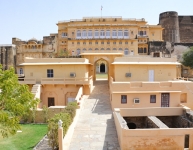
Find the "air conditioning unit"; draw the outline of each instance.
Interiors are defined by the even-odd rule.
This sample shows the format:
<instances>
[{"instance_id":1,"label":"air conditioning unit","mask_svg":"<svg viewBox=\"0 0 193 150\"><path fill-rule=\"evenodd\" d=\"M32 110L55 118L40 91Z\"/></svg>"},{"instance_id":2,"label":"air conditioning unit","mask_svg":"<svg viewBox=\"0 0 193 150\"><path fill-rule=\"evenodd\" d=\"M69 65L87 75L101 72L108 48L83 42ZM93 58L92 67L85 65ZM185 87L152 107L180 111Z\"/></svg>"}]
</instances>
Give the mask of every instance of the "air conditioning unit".
<instances>
[{"instance_id":1,"label":"air conditioning unit","mask_svg":"<svg viewBox=\"0 0 193 150\"><path fill-rule=\"evenodd\" d=\"M131 77L131 73L127 73L126 72L125 77Z\"/></svg>"},{"instance_id":2,"label":"air conditioning unit","mask_svg":"<svg viewBox=\"0 0 193 150\"><path fill-rule=\"evenodd\" d=\"M76 78L76 74L74 73L70 73L70 77L74 78L75 76Z\"/></svg>"},{"instance_id":3,"label":"air conditioning unit","mask_svg":"<svg viewBox=\"0 0 193 150\"><path fill-rule=\"evenodd\" d=\"M140 99L138 98L134 98L134 102L135 104L139 104L140 103Z\"/></svg>"}]
</instances>

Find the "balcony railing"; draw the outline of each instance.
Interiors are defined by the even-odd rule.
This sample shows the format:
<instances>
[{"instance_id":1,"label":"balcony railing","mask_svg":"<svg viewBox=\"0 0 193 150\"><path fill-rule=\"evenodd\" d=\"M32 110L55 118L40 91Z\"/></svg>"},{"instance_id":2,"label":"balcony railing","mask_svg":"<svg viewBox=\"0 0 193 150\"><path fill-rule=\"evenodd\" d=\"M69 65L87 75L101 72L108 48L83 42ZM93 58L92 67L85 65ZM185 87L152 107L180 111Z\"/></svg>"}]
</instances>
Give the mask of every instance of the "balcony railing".
<instances>
[{"instance_id":1,"label":"balcony railing","mask_svg":"<svg viewBox=\"0 0 193 150\"><path fill-rule=\"evenodd\" d=\"M72 78L42 78L41 80L41 84L91 84L92 80L92 76L91 76L87 78L76 78L78 77Z\"/></svg>"},{"instance_id":2,"label":"balcony railing","mask_svg":"<svg viewBox=\"0 0 193 150\"><path fill-rule=\"evenodd\" d=\"M20 78L18 79L20 84L36 84L36 79L32 78Z\"/></svg>"}]
</instances>

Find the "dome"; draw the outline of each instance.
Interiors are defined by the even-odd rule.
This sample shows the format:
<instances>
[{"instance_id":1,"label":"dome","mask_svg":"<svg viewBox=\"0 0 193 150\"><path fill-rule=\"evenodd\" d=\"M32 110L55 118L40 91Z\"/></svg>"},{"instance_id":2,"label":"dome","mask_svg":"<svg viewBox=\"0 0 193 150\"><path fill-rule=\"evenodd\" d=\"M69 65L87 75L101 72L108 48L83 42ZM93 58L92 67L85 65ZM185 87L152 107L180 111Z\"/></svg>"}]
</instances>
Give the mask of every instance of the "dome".
<instances>
[{"instance_id":1,"label":"dome","mask_svg":"<svg viewBox=\"0 0 193 150\"><path fill-rule=\"evenodd\" d=\"M37 42L38 40L36 38L32 38L27 41L33 41Z\"/></svg>"}]
</instances>

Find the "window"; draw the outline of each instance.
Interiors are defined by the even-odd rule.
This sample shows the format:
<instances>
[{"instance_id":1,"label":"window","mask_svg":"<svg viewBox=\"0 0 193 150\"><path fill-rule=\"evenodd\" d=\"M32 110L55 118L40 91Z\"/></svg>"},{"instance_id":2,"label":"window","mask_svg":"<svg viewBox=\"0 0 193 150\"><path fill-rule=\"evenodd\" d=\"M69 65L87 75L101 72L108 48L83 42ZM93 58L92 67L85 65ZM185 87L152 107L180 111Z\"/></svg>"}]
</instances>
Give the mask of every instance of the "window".
<instances>
[{"instance_id":1,"label":"window","mask_svg":"<svg viewBox=\"0 0 193 150\"><path fill-rule=\"evenodd\" d=\"M89 51L92 51L92 48L89 48Z\"/></svg>"},{"instance_id":2,"label":"window","mask_svg":"<svg viewBox=\"0 0 193 150\"><path fill-rule=\"evenodd\" d=\"M128 30L124 30L124 37L128 37L129 35L129 34Z\"/></svg>"},{"instance_id":3,"label":"window","mask_svg":"<svg viewBox=\"0 0 193 150\"><path fill-rule=\"evenodd\" d=\"M133 31L131 31L132 36L133 35Z\"/></svg>"},{"instance_id":4,"label":"window","mask_svg":"<svg viewBox=\"0 0 193 150\"><path fill-rule=\"evenodd\" d=\"M154 36L154 33L152 33L152 36Z\"/></svg>"},{"instance_id":5,"label":"window","mask_svg":"<svg viewBox=\"0 0 193 150\"><path fill-rule=\"evenodd\" d=\"M85 38L83 39L87 38L87 32L88 31L84 30L82 32L82 38Z\"/></svg>"},{"instance_id":6,"label":"window","mask_svg":"<svg viewBox=\"0 0 193 150\"><path fill-rule=\"evenodd\" d=\"M98 44L98 42L95 42L95 44Z\"/></svg>"},{"instance_id":7,"label":"window","mask_svg":"<svg viewBox=\"0 0 193 150\"><path fill-rule=\"evenodd\" d=\"M104 48L101 48L101 50L104 50Z\"/></svg>"},{"instance_id":8,"label":"window","mask_svg":"<svg viewBox=\"0 0 193 150\"><path fill-rule=\"evenodd\" d=\"M100 50L97 48L95 48L95 50Z\"/></svg>"},{"instance_id":9,"label":"window","mask_svg":"<svg viewBox=\"0 0 193 150\"><path fill-rule=\"evenodd\" d=\"M74 32L72 32L72 35L74 35Z\"/></svg>"},{"instance_id":10,"label":"window","mask_svg":"<svg viewBox=\"0 0 193 150\"><path fill-rule=\"evenodd\" d=\"M119 48L120 51L122 51L122 48Z\"/></svg>"},{"instance_id":11,"label":"window","mask_svg":"<svg viewBox=\"0 0 193 150\"><path fill-rule=\"evenodd\" d=\"M84 45L86 45L86 42L83 42Z\"/></svg>"},{"instance_id":12,"label":"window","mask_svg":"<svg viewBox=\"0 0 193 150\"><path fill-rule=\"evenodd\" d=\"M81 31L79 30L77 30L77 38L80 39L81 37Z\"/></svg>"},{"instance_id":13,"label":"window","mask_svg":"<svg viewBox=\"0 0 193 150\"><path fill-rule=\"evenodd\" d=\"M86 48L84 48L83 51L86 51Z\"/></svg>"},{"instance_id":14,"label":"window","mask_svg":"<svg viewBox=\"0 0 193 150\"><path fill-rule=\"evenodd\" d=\"M126 104L127 102L127 95L121 95L121 104Z\"/></svg>"},{"instance_id":15,"label":"window","mask_svg":"<svg viewBox=\"0 0 193 150\"><path fill-rule=\"evenodd\" d=\"M89 30L88 33L88 38L92 38L93 37L92 32L92 30Z\"/></svg>"},{"instance_id":16,"label":"window","mask_svg":"<svg viewBox=\"0 0 193 150\"><path fill-rule=\"evenodd\" d=\"M120 44L122 44L121 40L119 43Z\"/></svg>"},{"instance_id":17,"label":"window","mask_svg":"<svg viewBox=\"0 0 193 150\"><path fill-rule=\"evenodd\" d=\"M104 42L101 42L101 44L104 44Z\"/></svg>"},{"instance_id":18,"label":"window","mask_svg":"<svg viewBox=\"0 0 193 150\"><path fill-rule=\"evenodd\" d=\"M112 38L117 38L117 32L118 31L114 30L112 32Z\"/></svg>"},{"instance_id":19,"label":"window","mask_svg":"<svg viewBox=\"0 0 193 150\"><path fill-rule=\"evenodd\" d=\"M113 42L113 44L116 44L116 42Z\"/></svg>"},{"instance_id":20,"label":"window","mask_svg":"<svg viewBox=\"0 0 193 150\"><path fill-rule=\"evenodd\" d=\"M143 52L146 53L147 53L147 49L145 47Z\"/></svg>"},{"instance_id":21,"label":"window","mask_svg":"<svg viewBox=\"0 0 193 150\"><path fill-rule=\"evenodd\" d=\"M123 37L123 31L122 30L118 30L118 37L121 38Z\"/></svg>"},{"instance_id":22,"label":"window","mask_svg":"<svg viewBox=\"0 0 193 150\"><path fill-rule=\"evenodd\" d=\"M99 38L99 31L97 30L95 30L95 38Z\"/></svg>"},{"instance_id":23,"label":"window","mask_svg":"<svg viewBox=\"0 0 193 150\"><path fill-rule=\"evenodd\" d=\"M79 49L76 50L77 56L81 55L80 54L81 50Z\"/></svg>"},{"instance_id":24,"label":"window","mask_svg":"<svg viewBox=\"0 0 193 150\"><path fill-rule=\"evenodd\" d=\"M110 44L110 42L107 42L107 44Z\"/></svg>"},{"instance_id":25,"label":"window","mask_svg":"<svg viewBox=\"0 0 193 150\"><path fill-rule=\"evenodd\" d=\"M138 53L143 53L143 48L138 48Z\"/></svg>"},{"instance_id":26,"label":"window","mask_svg":"<svg viewBox=\"0 0 193 150\"><path fill-rule=\"evenodd\" d=\"M133 42L131 42L131 45L133 45Z\"/></svg>"},{"instance_id":27,"label":"window","mask_svg":"<svg viewBox=\"0 0 193 150\"><path fill-rule=\"evenodd\" d=\"M113 50L118 50L115 48L113 48Z\"/></svg>"},{"instance_id":28,"label":"window","mask_svg":"<svg viewBox=\"0 0 193 150\"><path fill-rule=\"evenodd\" d=\"M146 36L146 31L143 31L143 35Z\"/></svg>"},{"instance_id":29,"label":"window","mask_svg":"<svg viewBox=\"0 0 193 150\"><path fill-rule=\"evenodd\" d=\"M20 74L23 74L23 68L20 68L19 71Z\"/></svg>"},{"instance_id":30,"label":"window","mask_svg":"<svg viewBox=\"0 0 193 150\"><path fill-rule=\"evenodd\" d=\"M108 50L110 50L110 48L105 49Z\"/></svg>"},{"instance_id":31,"label":"window","mask_svg":"<svg viewBox=\"0 0 193 150\"><path fill-rule=\"evenodd\" d=\"M77 45L80 45L80 42L77 42Z\"/></svg>"},{"instance_id":32,"label":"window","mask_svg":"<svg viewBox=\"0 0 193 150\"><path fill-rule=\"evenodd\" d=\"M124 55L128 55L129 53L129 52L128 48L125 48L124 53Z\"/></svg>"},{"instance_id":33,"label":"window","mask_svg":"<svg viewBox=\"0 0 193 150\"><path fill-rule=\"evenodd\" d=\"M103 38L105 37L105 32L106 31L102 30L100 32L100 37Z\"/></svg>"},{"instance_id":34,"label":"window","mask_svg":"<svg viewBox=\"0 0 193 150\"><path fill-rule=\"evenodd\" d=\"M150 95L150 103L156 103L156 95Z\"/></svg>"},{"instance_id":35,"label":"window","mask_svg":"<svg viewBox=\"0 0 193 150\"><path fill-rule=\"evenodd\" d=\"M74 45L74 42L71 43Z\"/></svg>"},{"instance_id":36,"label":"window","mask_svg":"<svg viewBox=\"0 0 193 150\"><path fill-rule=\"evenodd\" d=\"M47 69L47 77L49 78L53 78L54 77L53 70L54 69Z\"/></svg>"},{"instance_id":37,"label":"window","mask_svg":"<svg viewBox=\"0 0 193 150\"><path fill-rule=\"evenodd\" d=\"M110 30L106 30L106 38L110 38Z\"/></svg>"},{"instance_id":38,"label":"window","mask_svg":"<svg viewBox=\"0 0 193 150\"><path fill-rule=\"evenodd\" d=\"M128 44L128 42L125 42L125 44Z\"/></svg>"},{"instance_id":39,"label":"window","mask_svg":"<svg viewBox=\"0 0 193 150\"><path fill-rule=\"evenodd\" d=\"M89 45L92 45L92 42L89 42Z\"/></svg>"},{"instance_id":40,"label":"window","mask_svg":"<svg viewBox=\"0 0 193 150\"><path fill-rule=\"evenodd\" d=\"M62 32L62 37L66 37L67 35L67 33Z\"/></svg>"}]
</instances>

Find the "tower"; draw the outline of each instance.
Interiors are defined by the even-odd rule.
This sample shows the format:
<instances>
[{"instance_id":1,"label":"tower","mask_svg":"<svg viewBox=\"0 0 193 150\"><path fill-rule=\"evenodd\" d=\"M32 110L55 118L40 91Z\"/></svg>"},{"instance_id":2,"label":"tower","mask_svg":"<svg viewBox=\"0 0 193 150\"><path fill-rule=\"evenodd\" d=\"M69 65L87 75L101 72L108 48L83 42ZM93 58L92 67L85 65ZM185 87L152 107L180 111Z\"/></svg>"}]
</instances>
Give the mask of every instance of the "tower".
<instances>
[{"instance_id":1,"label":"tower","mask_svg":"<svg viewBox=\"0 0 193 150\"><path fill-rule=\"evenodd\" d=\"M164 12L159 15L159 24L164 28L162 36L164 41L173 42L175 43L180 42L179 28L178 13L174 11L166 11L168 12Z\"/></svg>"}]
</instances>

